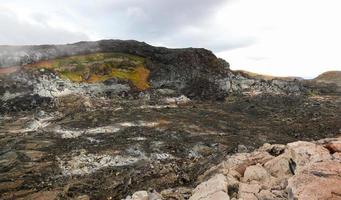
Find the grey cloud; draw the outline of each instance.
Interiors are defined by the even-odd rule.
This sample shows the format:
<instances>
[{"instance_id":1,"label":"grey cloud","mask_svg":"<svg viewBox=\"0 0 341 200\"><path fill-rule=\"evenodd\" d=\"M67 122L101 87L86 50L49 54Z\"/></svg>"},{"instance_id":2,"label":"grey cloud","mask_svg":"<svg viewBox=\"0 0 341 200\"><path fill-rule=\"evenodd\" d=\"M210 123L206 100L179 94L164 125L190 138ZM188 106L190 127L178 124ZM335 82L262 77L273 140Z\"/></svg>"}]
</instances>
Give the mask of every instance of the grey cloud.
<instances>
[{"instance_id":1,"label":"grey cloud","mask_svg":"<svg viewBox=\"0 0 341 200\"><path fill-rule=\"evenodd\" d=\"M186 44L187 46L196 47L201 48L199 47L204 47L213 51L217 53L230 50L249 46L255 44L258 40L254 37L238 37L225 35L224 31L220 33L219 32L215 32L210 34L201 34L197 35L189 34L184 34L180 35L175 33L175 34L159 39L162 43L167 44L174 47L178 46L180 44Z\"/></svg>"},{"instance_id":2,"label":"grey cloud","mask_svg":"<svg viewBox=\"0 0 341 200\"><path fill-rule=\"evenodd\" d=\"M90 13L98 22L96 29L101 29L105 37L109 38L114 36L122 39L133 39L142 40L154 44L161 44L174 47L187 47L187 46L208 48L214 51L224 51L251 45L255 42L255 38L243 37L231 37L211 24L213 15L225 4L232 0L174 0L170 1L154 0L119 0L115 1L103 0L98 3L92 3L87 1L78 12ZM183 30L189 27L193 27L204 33L198 35L182 34Z\"/></svg>"},{"instance_id":3,"label":"grey cloud","mask_svg":"<svg viewBox=\"0 0 341 200\"><path fill-rule=\"evenodd\" d=\"M65 43L76 42L82 40L88 40L89 38L88 36L82 33L76 32L71 32L67 30L55 28L48 26L44 20L43 16L36 16L39 17L38 23L30 23L22 21L13 13L9 11L4 12L4 10L1 10L0 17L1 30L0 37L0 45L16 45L39 44L52 44L50 43L59 44Z\"/></svg>"},{"instance_id":4,"label":"grey cloud","mask_svg":"<svg viewBox=\"0 0 341 200\"><path fill-rule=\"evenodd\" d=\"M185 26L189 25L198 26L209 20L210 15L224 3L229 0L174 0L170 1L156 0L124 0L126 1L118 0L115 1L103 0L99 2L87 1L82 5L78 11L82 15L88 14L94 17L99 24L99 25L106 24L106 26L110 26L120 28L120 30L112 30L118 32L123 31L132 36L137 36L152 37L159 36L162 34L167 34L178 30Z\"/></svg>"},{"instance_id":5,"label":"grey cloud","mask_svg":"<svg viewBox=\"0 0 341 200\"><path fill-rule=\"evenodd\" d=\"M172 47L203 47L218 52L252 45L256 39L242 36L232 36L216 25L212 24L214 15L221 7L232 0L100 0L96 1L90 0L59 0L59 4L53 5L49 4L48 1L38 0L31 0L33 1L24 5L28 9L36 10L32 17L40 26L20 22L13 17L7 17L0 14L0 23L8 21L3 27L9 27L8 30L0 34L0 44L9 41L17 41L22 44L29 43L62 43L89 39L85 33L75 33L64 30L55 29L48 26L49 14L56 15L76 27L80 27L88 33L93 33L90 38L102 39L106 38L123 39L133 39L147 42L156 45L160 44ZM185 30L189 27L199 30L199 34L192 33ZM39 5L41 9L35 9L35 5Z\"/></svg>"}]
</instances>

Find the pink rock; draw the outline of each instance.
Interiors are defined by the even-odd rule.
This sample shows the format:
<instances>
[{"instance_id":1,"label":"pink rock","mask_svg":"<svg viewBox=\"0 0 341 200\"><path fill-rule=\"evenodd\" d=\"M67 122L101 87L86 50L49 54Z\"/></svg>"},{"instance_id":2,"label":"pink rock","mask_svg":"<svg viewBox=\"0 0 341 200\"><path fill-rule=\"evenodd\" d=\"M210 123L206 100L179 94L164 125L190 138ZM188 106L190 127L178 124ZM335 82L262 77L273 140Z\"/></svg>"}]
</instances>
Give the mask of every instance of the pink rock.
<instances>
[{"instance_id":1,"label":"pink rock","mask_svg":"<svg viewBox=\"0 0 341 200\"><path fill-rule=\"evenodd\" d=\"M340 161L341 163L341 153L337 152L339 153L335 153L332 155L334 159Z\"/></svg>"},{"instance_id":2,"label":"pink rock","mask_svg":"<svg viewBox=\"0 0 341 200\"><path fill-rule=\"evenodd\" d=\"M276 196L268 190L261 190L263 191L259 192L260 193L256 195L258 199L259 200L275 200L276 198Z\"/></svg>"},{"instance_id":3,"label":"pink rock","mask_svg":"<svg viewBox=\"0 0 341 200\"><path fill-rule=\"evenodd\" d=\"M243 181L247 182L254 181L264 182L269 180L270 176L268 172L259 164L251 166L250 166L246 168L243 179Z\"/></svg>"},{"instance_id":4,"label":"pink rock","mask_svg":"<svg viewBox=\"0 0 341 200\"><path fill-rule=\"evenodd\" d=\"M303 167L309 163L312 163L321 161L326 160L330 160L331 156L328 150L320 145L315 144L310 142L298 141L299 142L290 143L287 145L288 149L285 153L289 157L293 159L296 163L298 168L299 168Z\"/></svg>"},{"instance_id":5,"label":"pink rock","mask_svg":"<svg viewBox=\"0 0 341 200\"><path fill-rule=\"evenodd\" d=\"M273 159L264 164L265 169L270 172L271 175L275 177L287 177L292 175L289 168L289 158L286 157L281 155L281 156L276 157Z\"/></svg>"},{"instance_id":6,"label":"pink rock","mask_svg":"<svg viewBox=\"0 0 341 200\"><path fill-rule=\"evenodd\" d=\"M239 186L239 192L242 193L253 193L255 194L259 192L261 188L262 187L258 184L252 184L240 183Z\"/></svg>"},{"instance_id":7,"label":"pink rock","mask_svg":"<svg viewBox=\"0 0 341 200\"><path fill-rule=\"evenodd\" d=\"M341 141L333 141L325 145L325 149L326 147L330 152L332 154L336 152L338 153L341 152Z\"/></svg>"},{"instance_id":8,"label":"pink rock","mask_svg":"<svg viewBox=\"0 0 341 200\"><path fill-rule=\"evenodd\" d=\"M190 200L207 200L211 199L210 196L216 194L214 193L223 192L227 194L227 183L226 178L225 176L221 174L218 174L216 175L207 181L202 183L195 188L192 192L193 193L191 197L190 196Z\"/></svg>"},{"instance_id":9,"label":"pink rock","mask_svg":"<svg viewBox=\"0 0 341 200\"><path fill-rule=\"evenodd\" d=\"M208 197L201 199L204 200L230 200L229 196L226 192L220 191L215 193L211 195L209 195Z\"/></svg>"},{"instance_id":10,"label":"pink rock","mask_svg":"<svg viewBox=\"0 0 341 200\"><path fill-rule=\"evenodd\" d=\"M147 191L137 191L139 192L135 192L132 196L132 200L148 200L149 198L149 196Z\"/></svg>"},{"instance_id":11,"label":"pink rock","mask_svg":"<svg viewBox=\"0 0 341 200\"><path fill-rule=\"evenodd\" d=\"M341 170L341 163L337 161L326 161L314 163L302 170L301 173L290 178L288 182L288 189L291 190L294 196L295 197L301 200L312 200L331 199L335 200L337 199L341 199L341 176L340 178Z\"/></svg>"},{"instance_id":12,"label":"pink rock","mask_svg":"<svg viewBox=\"0 0 341 200\"><path fill-rule=\"evenodd\" d=\"M252 193L239 193L238 198L240 200L258 200L258 198Z\"/></svg>"}]
</instances>

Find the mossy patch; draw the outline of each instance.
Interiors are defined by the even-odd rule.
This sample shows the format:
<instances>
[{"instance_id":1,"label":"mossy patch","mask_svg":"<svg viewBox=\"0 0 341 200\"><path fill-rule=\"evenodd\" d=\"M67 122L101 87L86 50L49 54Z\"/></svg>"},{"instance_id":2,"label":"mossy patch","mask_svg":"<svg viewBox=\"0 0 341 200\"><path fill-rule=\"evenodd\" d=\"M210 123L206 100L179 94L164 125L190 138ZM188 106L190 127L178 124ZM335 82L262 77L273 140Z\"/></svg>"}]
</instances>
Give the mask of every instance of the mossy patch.
<instances>
[{"instance_id":1,"label":"mossy patch","mask_svg":"<svg viewBox=\"0 0 341 200\"><path fill-rule=\"evenodd\" d=\"M38 62L33 64L27 65L24 67L42 68L49 69L57 73L61 78L70 80L74 82L80 83L84 82L89 83L97 83L113 78L130 81L138 90L145 90L149 88L148 80L150 71L146 67L145 60L144 58L128 54L116 53L96 53L93 54L74 56L51 60Z\"/></svg>"}]
</instances>

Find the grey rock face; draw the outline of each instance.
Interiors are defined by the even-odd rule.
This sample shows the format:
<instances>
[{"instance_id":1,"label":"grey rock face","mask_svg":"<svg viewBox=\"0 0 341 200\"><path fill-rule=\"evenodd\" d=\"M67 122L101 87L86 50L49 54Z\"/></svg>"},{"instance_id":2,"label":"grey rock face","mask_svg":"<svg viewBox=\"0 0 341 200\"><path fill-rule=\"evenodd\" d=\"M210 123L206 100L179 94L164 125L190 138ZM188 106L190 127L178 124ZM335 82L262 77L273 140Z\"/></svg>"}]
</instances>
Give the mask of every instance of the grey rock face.
<instances>
[{"instance_id":1,"label":"grey rock face","mask_svg":"<svg viewBox=\"0 0 341 200\"><path fill-rule=\"evenodd\" d=\"M297 81L274 80L268 81L250 78L233 72L229 68L229 64L222 59L218 58L210 51L203 49L190 48L184 49L169 49L162 47L154 47L142 42L133 41L111 40L104 40L95 42L81 42L73 44L61 45L19 46L0 46L0 70L12 66L21 66L41 61L76 55L82 55L91 53L120 52L139 56L146 59L146 65L150 72L149 80L150 90L166 89L175 91L178 94L183 94L192 99L223 99L227 96L233 93L244 94L259 94L263 93L282 94L300 94L305 92L305 88ZM81 94L100 94L108 92L115 94L124 92L128 94L131 90L128 84L113 82L101 84L80 84L62 80L57 76L50 72L34 72L24 69L22 69L12 75L0 76L0 96L3 101L16 97L31 94L37 94L44 97L53 97L65 95L72 93Z\"/></svg>"}]
</instances>

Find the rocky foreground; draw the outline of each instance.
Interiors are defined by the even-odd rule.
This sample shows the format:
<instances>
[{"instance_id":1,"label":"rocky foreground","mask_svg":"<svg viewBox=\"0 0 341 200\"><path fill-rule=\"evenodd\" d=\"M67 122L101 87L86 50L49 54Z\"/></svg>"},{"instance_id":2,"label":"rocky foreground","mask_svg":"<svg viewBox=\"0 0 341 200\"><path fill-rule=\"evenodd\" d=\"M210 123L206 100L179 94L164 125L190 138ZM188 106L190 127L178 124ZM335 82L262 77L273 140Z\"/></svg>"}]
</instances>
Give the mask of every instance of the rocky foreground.
<instances>
[{"instance_id":1,"label":"rocky foreground","mask_svg":"<svg viewBox=\"0 0 341 200\"><path fill-rule=\"evenodd\" d=\"M231 199L248 200L276 200L282 199L318 200L323 199L334 200L341 199L341 137L324 139L314 142L297 141L286 145L266 143L258 149L250 153L239 153L227 156L224 161L208 170L198 178L199 185L195 189L185 188L176 188L164 190L159 193L155 192L139 191L125 199L142 200L175 199L206 200L227 200ZM241 152L247 150L245 146L238 146Z\"/></svg>"}]
</instances>

